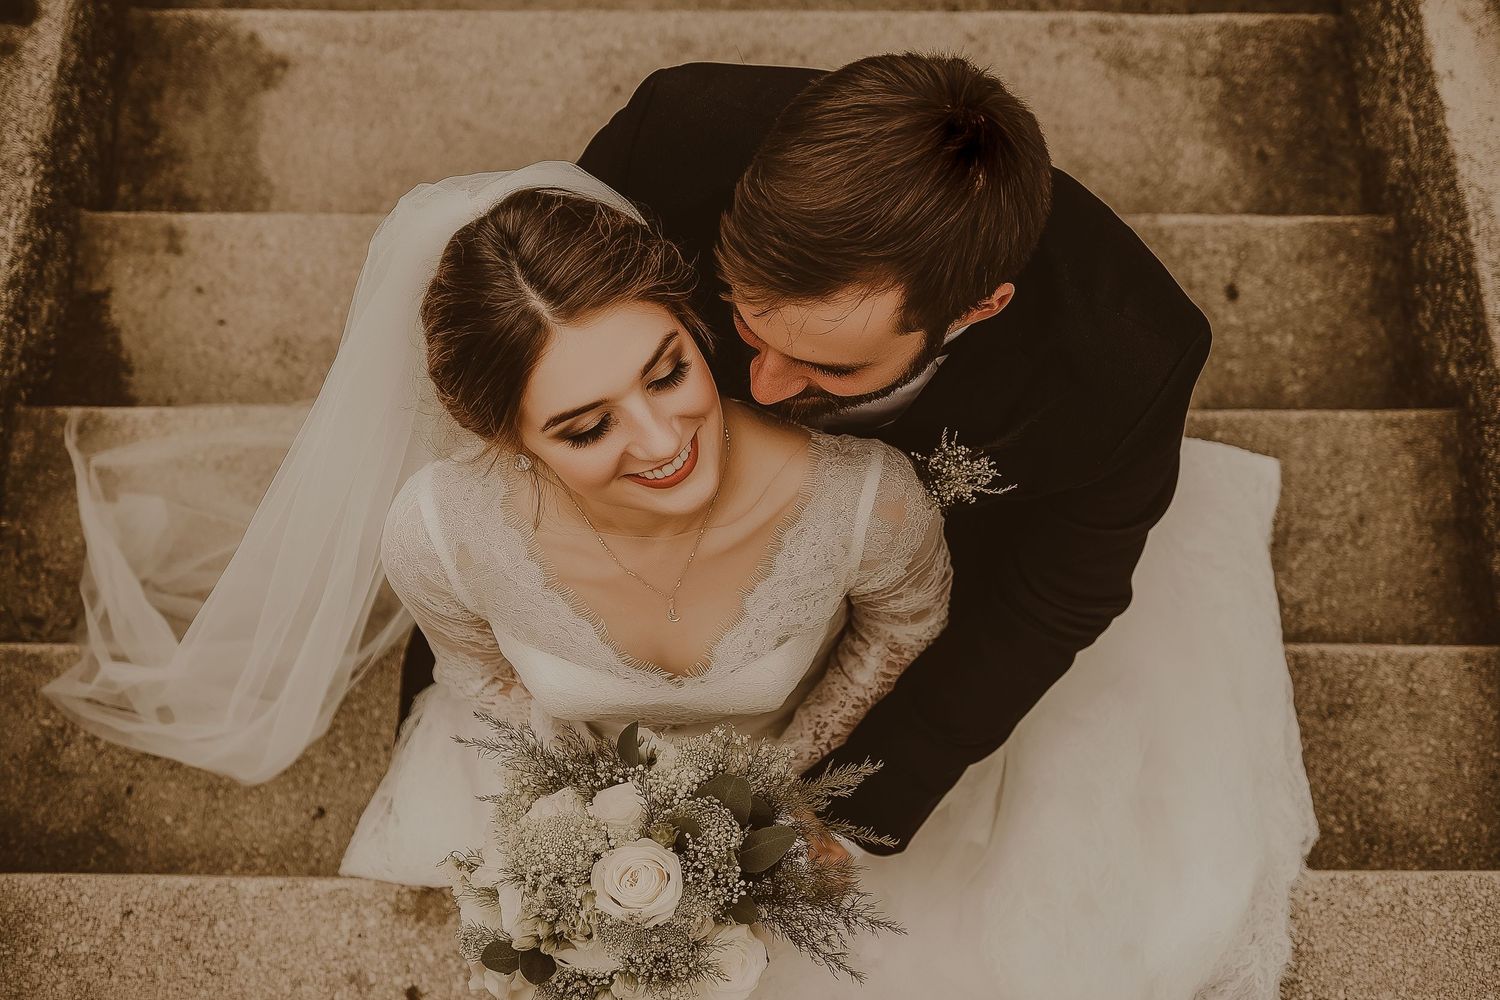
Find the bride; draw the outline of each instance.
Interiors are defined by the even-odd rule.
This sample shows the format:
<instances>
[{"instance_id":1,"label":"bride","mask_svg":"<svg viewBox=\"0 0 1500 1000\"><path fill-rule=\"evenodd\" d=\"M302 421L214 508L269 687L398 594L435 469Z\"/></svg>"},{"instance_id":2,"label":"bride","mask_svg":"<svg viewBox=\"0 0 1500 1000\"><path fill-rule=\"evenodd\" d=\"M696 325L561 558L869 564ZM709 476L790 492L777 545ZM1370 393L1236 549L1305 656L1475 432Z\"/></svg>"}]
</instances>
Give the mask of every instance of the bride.
<instances>
[{"instance_id":1,"label":"bride","mask_svg":"<svg viewBox=\"0 0 1500 1000\"><path fill-rule=\"evenodd\" d=\"M84 584L90 653L45 692L85 727L124 744L253 782L273 777L324 731L343 694L416 618L435 653L434 679L402 727L390 768L348 847L340 873L419 885L445 885L435 863L481 838L493 768L452 738L479 732L473 709L551 729L574 724L611 736L631 720L682 735L723 722L788 741L807 765L834 747L944 625L950 573L941 520L905 457L877 441L812 433L719 398L704 360L706 333L687 304L691 272L624 199L574 166L552 163L418 187L376 232L330 376L252 518L157 506L147 525L100 489L100 468L139 457L85 453L69 427L89 557ZM910 933L863 943L864 987L831 979L777 940L757 997L840 997L1169 998L1274 998L1289 954L1288 894L1315 835L1267 550L1280 479L1276 461L1223 445L1186 440L1176 500L1152 534L1133 581L1136 599L989 759L971 768L901 855L862 857L866 886ZM150 460L204 446L201 440L164 442ZM411 617L379 600L387 579ZM149 581L125 551L153 555ZM850 845L829 839L817 851L836 858ZM272 446L236 435L224 447Z\"/></svg>"}]
</instances>

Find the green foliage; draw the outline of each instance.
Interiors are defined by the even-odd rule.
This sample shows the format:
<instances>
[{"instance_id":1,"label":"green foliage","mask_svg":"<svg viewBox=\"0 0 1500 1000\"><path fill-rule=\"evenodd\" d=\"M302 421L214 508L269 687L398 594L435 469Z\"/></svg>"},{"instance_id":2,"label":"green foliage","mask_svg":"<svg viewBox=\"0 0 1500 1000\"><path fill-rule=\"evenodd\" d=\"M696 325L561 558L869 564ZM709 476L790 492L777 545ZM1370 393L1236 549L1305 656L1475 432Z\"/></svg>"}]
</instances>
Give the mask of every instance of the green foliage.
<instances>
[{"instance_id":1,"label":"green foliage","mask_svg":"<svg viewBox=\"0 0 1500 1000\"><path fill-rule=\"evenodd\" d=\"M748 925L760 920L761 916L759 910L754 901L749 896L745 896L733 904L728 910L728 914L735 922Z\"/></svg>"},{"instance_id":2,"label":"green foliage","mask_svg":"<svg viewBox=\"0 0 1500 1000\"><path fill-rule=\"evenodd\" d=\"M520 971L527 981L534 985L538 985L545 982L553 976L557 969L556 961L550 956L537 949L534 949L519 953L518 962Z\"/></svg>"},{"instance_id":3,"label":"green foliage","mask_svg":"<svg viewBox=\"0 0 1500 1000\"><path fill-rule=\"evenodd\" d=\"M639 738L639 722L632 722L620 733L617 743L617 753L621 762L627 767L636 767L642 762Z\"/></svg>"},{"instance_id":4,"label":"green foliage","mask_svg":"<svg viewBox=\"0 0 1500 1000\"><path fill-rule=\"evenodd\" d=\"M739 860L742 871L748 874L758 874L766 871L783 859L796 843L798 838L797 831L787 826L776 825L752 831L746 836L740 849Z\"/></svg>"},{"instance_id":5,"label":"green foliage","mask_svg":"<svg viewBox=\"0 0 1500 1000\"><path fill-rule=\"evenodd\" d=\"M721 774L702 784L694 795L698 797L716 799L730 811L741 825L746 825L750 821L753 794L749 782L744 778L735 774Z\"/></svg>"},{"instance_id":6,"label":"green foliage","mask_svg":"<svg viewBox=\"0 0 1500 1000\"><path fill-rule=\"evenodd\" d=\"M484 967L501 974L510 974L518 970L520 962L519 954L508 941L497 939L484 948L479 960Z\"/></svg>"}]
</instances>

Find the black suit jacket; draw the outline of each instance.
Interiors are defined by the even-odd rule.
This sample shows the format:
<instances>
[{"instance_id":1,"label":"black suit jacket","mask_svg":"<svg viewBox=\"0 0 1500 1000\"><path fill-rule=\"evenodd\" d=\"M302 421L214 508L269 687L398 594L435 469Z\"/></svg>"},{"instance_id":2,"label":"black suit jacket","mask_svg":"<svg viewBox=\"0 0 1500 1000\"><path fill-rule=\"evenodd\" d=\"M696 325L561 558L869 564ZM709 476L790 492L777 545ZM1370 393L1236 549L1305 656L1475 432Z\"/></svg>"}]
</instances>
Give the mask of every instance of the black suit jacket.
<instances>
[{"instance_id":1,"label":"black suit jacket","mask_svg":"<svg viewBox=\"0 0 1500 1000\"><path fill-rule=\"evenodd\" d=\"M871 757L886 762L883 770L833 810L840 817L894 836L904 845L966 769L1001 746L1017 723L1131 600L1131 577L1147 536L1174 494L1184 422L1193 388L1210 349L1210 330L1204 316L1127 225L1072 177L1054 170L1054 205L1038 249L1016 282L1015 298L997 317L975 324L954 342L947 361L902 417L872 434L908 452L932 450L946 428L993 458L1011 492L950 510L945 525L956 574L949 626L839 748L814 768ZM821 70L692 63L653 73L590 143L578 164L642 206L696 263L701 277L696 303L720 338L715 371L725 394L747 399L747 349L735 334L711 253L736 183L779 111Z\"/></svg>"}]
</instances>

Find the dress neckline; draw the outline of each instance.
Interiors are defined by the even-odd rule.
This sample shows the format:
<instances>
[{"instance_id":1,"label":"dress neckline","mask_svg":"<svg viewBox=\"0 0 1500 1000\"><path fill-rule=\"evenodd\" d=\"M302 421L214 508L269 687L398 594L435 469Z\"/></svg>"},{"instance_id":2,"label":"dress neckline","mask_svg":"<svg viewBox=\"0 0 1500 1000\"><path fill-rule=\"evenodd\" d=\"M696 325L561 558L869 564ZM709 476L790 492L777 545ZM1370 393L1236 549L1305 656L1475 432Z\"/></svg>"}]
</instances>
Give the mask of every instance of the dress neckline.
<instances>
[{"instance_id":1,"label":"dress neckline","mask_svg":"<svg viewBox=\"0 0 1500 1000\"><path fill-rule=\"evenodd\" d=\"M757 565L739 589L740 607L721 621L707 647L685 673L677 673L619 647L610 636L604 618L565 583L560 580L540 548L533 521L515 508L512 488L502 489L499 504L502 521L516 534L522 558L530 562L542 579L545 597L561 603L568 612L588 625L601 646L622 667L680 688L721 673L717 658L727 638L746 623L747 613L757 594L766 586L786 548L787 535L804 520L808 506L817 492L816 486L828 451L828 435L810 429L804 471L798 492L787 510L780 515ZM512 474L505 463L500 463L507 481Z\"/></svg>"}]
</instances>

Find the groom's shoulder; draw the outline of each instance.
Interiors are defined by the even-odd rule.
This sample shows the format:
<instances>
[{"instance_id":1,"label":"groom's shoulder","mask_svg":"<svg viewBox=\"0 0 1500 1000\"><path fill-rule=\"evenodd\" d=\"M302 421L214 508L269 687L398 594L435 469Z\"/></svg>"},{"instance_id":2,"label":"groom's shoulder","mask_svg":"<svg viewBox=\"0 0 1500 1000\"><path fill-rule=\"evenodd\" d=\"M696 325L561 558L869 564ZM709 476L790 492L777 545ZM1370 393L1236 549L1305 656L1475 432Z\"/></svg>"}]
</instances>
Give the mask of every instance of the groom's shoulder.
<instances>
[{"instance_id":1,"label":"groom's shoulder","mask_svg":"<svg viewBox=\"0 0 1500 1000\"><path fill-rule=\"evenodd\" d=\"M692 62L656 70L643 80L630 99L630 104L638 104L644 117L667 115L675 122L691 121L693 115L705 116L730 111L750 112L758 117L769 113L773 117L799 92L826 71L813 68L708 62Z\"/></svg>"},{"instance_id":2,"label":"groom's shoulder","mask_svg":"<svg viewBox=\"0 0 1500 1000\"><path fill-rule=\"evenodd\" d=\"M1099 197L1065 172L1055 171L1054 206L1032 267L1040 288L1029 289L1035 299L1040 291L1062 352L1098 383L1088 388L1114 400L1127 419L1149 405L1169 382L1195 380L1211 345L1211 331L1207 317L1132 227ZM1018 294L1025 292L1025 276L1018 283ZM1129 372L1133 377L1121 380L1120 373Z\"/></svg>"},{"instance_id":3,"label":"groom's shoulder","mask_svg":"<svg viewBox=\"0 0 1500 1000\"><path fill-rule=\"evenodd\" d=\"M627 103L593 136L578 161L581 167L638 201L680 200L683 185L732 186L782 109L823 70L792 67L698 62L657 69L638 85Z\"/></svg>"},{"instance_id":4,"label":"groom's shoulder","mask_svg":"<svg viewBox=\"0 0 1500 1000\"><path fill-rule=\"evenodd\" d=\"M1054 203L1038 252L1058 289L1080 314L1093 314L1156 330L1169 354L1174 347L1185 349L1208 333L1208 320L1135 230L1095 193L1063 171L1054 169Z\"/></svg>"},{"instance_id":5,"label":"groom's shoulder","mask_svg":"<svg viewBox=\"0 0 1500 1000\"><path fill-rule=\"evenodd\" d=\"M993 450L1004 450L1020 481L1061 489L1096 478L1100 469L1126 459L1141 442L1178 434L1212 342L1209 321L1130 225L1080 182L1055 170L1053 209L1037 249L1017 280L1014 302L974 332L983 334L954 357L963 362L948 380L948 398L928 422L945 422Z\"/></svg>"}]
</instances>

